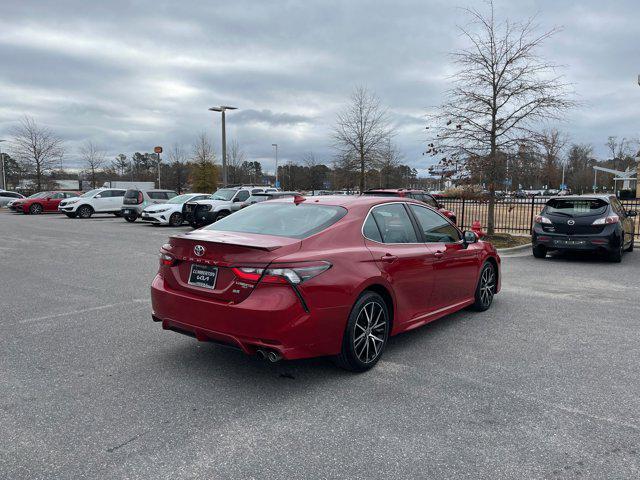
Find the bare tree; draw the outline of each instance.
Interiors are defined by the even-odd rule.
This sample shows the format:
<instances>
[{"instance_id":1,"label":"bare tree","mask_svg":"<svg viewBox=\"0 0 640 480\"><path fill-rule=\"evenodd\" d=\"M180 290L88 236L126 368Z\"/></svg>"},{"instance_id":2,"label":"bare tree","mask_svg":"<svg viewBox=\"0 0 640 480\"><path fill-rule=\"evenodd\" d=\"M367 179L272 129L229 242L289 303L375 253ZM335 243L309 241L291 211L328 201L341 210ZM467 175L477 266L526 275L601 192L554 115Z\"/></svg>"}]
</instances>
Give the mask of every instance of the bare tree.
<instances>
[{"instance_id":1,"label":"bare tree","mask_svg":"<svg viewBox=\"0 0 640 480\"><path fill-rule=\"evenodd\" d=\"M624 137L618 141L618 136L609 136L605 145L608 149L610 154L613 161L613 168L618 170L622 168L621 165L621 161L631 155L632 147L633 142Z\"/></svg>"},{"instance_id":2,"label":"bare tree","mask_svg":"<svg viewBox=\"0 0 640 480\"><path fill-rule=\"evenodd\" d=\"M559 179L560 168L564 171L564 167L562 159L562 152L568 142L568 137L556 129L545 129L533 137L535 142L539 148L542 159L541 173L542 179L546 182L547 188L557 185L560 180L564 183L565 178Z\"/></svg>"},{"instance_id":3,"label":"bare tree","mask_svg":"<svg viewBox=\"0 0 640 480\"><path fill-rule=\"evenodd\" d=\"M394 169L399 166L403 157L402 154L395 144L392 143L390 138L389 138L384 148L380 151L375 163L376 167L379 171L379 188L389 188L389 178Z\"/></svg>"},{"instance_id":4,"label":"bare tree","mask_svg":"<svg viewBox=\"0 0 640 480\"><path fill-rule=\"evenodd\" d=\"M542 59L537 52L541 45L559 31L558 27L539 34L533 18L523 22L499 21L495 18L493 2L489 2L490 11L486 15L475 9L465 9L470 18L470 25L458 28L470 46L452 53L457 70L452 77L453 86L447 93L447 99L430 119L436 123L436 135L428 147L427 153L434 155L446 154L456 157L473 157L485 159L483 167L489 190L488 223L487 228L490 235L494 233L495 189L503 180L504 164L499 157L499 152L517 151L522 144L530 142L540 121L560 118L564 110L574 105L569 95L569 89L562 76L556 73L557 66Z\"/></svg>"},{"instance_id":5,"label":"bare tree","mask_svg":"<svg viewBox=\"0 0 640 480\"><path fill-rule=\"evenodd\" d=\"M386 109L382 107L378 98L364 87L357 87L351 97L351 102L344 111L337 116L336 124L333 131L334 147L341 152L341 158L356 157L359 164L359 184L361 192L365 190L365 178L366 170L373 164L379 153L385 146L388 139L393 135Z\"/></svg>"},{"instance_id":6,"label":"bare tree","mask_svg":"<svg viewBox=\"0 0 640 480\"><path fill-rule=\"evenodd\" d=\"M241 176L241 166L246 160L246 153L241 149L237 140L233 138L227 153L227 165L229 180L230 184L242 183Z\"/></svg>"},{"instance_id":7,"label":"bare tree","mask_svg":"<svg viewBox=\"0 0 640 480\"><path fill-rule=\"evenodd\" d=\"M174 143L167 153L168 162L169 162L165 169L166 173L164 178L167 183L179 193L182 193L185 189L187 185L188 173L188 156L187 152L183 147L176 143Z\"/></svg>"},{"instance_id":8,"label":"bare tree","mask_svg":"<svg viewBox=\"0 0 640 480\"><path fill-rule=\"evenodd\" d=\"M21 121L19 125L11 129L9 134L13 137L10 142L10 149L13 155L18 161L22 163L27 170L35 173L37 190L41 191L43 184L43 175L57 165L64 154L64 147L63 140L48 128L38 125L32 117L25 116Z\"/></svg>"},{"instance_id":9,"label":"bare tree","mask_svg":"<svg viewBox=\"0 0 640 480\"><path fill-rule=\"evenodd\" d=\"M193 170L193 189L198 192L212 192L217 189L218 175L217 169L215 165L215 156L213 148L205 133L203 132L197 136L193 146L193 152L192 159L194 163Z\"/></svg>"},{"instance_id":10,"label":"bare tree","mask_svg":"<svg viewBox=\"0 0 640 480\"><path fill-rule=\"evenodd\" d=\"M320 164L313 152L307 152L302 159L302 163L306 169L308 185L312 191L312 194L315 194L315 191L322 188L325 179L326 171L328 170L326 166Z\"/></svg>"},{"instance_id":11,"label":"bare tree","mask_svg":"<svg viewBox=\"0 0 640 480\"><path fill-rule=\"evenodd\" d=\"M86 170L90 174L92 188L96 188L97 182L97 174L105 162L105 152L97 146L91 141L87 141L80 147L79 152L84 163Z\"/></svg>"}]
</instances>

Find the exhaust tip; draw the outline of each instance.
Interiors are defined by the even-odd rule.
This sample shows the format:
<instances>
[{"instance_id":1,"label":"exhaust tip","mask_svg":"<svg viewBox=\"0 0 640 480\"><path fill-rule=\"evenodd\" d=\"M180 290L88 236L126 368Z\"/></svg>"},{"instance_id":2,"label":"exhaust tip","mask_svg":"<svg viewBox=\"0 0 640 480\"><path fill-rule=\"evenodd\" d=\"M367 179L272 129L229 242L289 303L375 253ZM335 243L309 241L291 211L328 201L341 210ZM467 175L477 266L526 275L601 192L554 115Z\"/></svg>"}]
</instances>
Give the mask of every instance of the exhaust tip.
<instances>
[{"instance_id":1,"label":"exhaust tip","mask_svg":"<svg viewBox=\"0 0 640 480\"><path fill-rule=\"evenodd\" d=\"M275 363L281 360L282 356L278 352L272 351L271 350L268 354L268 359L270 362Z\"/></svg>"},{"instance_id":2,"label":"exhaust tip","mask_svg":"<svg viewBox=\"0 0 640 480\"><path fill-rule=\"evenodd\" d=\"M256 351L257 357L262 360L266 360L267 359L267 355L266 354L263 350L259 349L257 350Z\"/></svg>"}]
</instances>

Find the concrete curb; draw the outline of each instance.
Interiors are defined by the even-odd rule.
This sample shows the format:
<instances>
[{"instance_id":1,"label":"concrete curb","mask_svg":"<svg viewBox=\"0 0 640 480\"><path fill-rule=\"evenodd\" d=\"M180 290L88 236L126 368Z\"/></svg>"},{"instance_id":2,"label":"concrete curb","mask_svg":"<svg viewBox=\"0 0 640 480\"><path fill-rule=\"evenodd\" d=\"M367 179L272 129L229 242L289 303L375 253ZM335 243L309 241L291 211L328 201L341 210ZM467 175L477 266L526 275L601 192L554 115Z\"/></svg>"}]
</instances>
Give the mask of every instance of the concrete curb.
<instances>
[{"instance_id":1,"label":"concrete curb","mask_svg":"<svg viewBox=\"0 0 640 480\"><path fill-rule=\"evenodd\" d=\"M530 243L526 244L514 247L497 249L498 253L501 254L515 253L527 250L532 248L532 246Z\"/></svg>"}]
</instances>

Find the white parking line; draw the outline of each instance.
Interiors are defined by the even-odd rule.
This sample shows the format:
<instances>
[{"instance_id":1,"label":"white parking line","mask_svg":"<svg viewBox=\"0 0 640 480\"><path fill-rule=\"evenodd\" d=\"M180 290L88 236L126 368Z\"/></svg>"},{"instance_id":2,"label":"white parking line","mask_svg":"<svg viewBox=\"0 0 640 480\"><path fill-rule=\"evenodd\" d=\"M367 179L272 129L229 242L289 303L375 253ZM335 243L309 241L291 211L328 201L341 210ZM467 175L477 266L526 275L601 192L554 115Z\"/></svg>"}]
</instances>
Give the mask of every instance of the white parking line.
<instances>
[{"instance_id":1,"label":"white parking line","mask_svg":"<svg viewBox=\"0 0 640 480\"><path fill-rule=\"evenodd\" d=\"M22 324L30 323L47 320L60 317L70 316L78 314L91 312L103 310L115 307L131 305L130 304L134 303L150 303L150 299L144 298L146 299L131 299L126 302L122 302L103 305L102 306L92 307L84 309L80 309L62 313L44 316L27 319L20 320L19 323Z\"/></svg>"}]
</instances>

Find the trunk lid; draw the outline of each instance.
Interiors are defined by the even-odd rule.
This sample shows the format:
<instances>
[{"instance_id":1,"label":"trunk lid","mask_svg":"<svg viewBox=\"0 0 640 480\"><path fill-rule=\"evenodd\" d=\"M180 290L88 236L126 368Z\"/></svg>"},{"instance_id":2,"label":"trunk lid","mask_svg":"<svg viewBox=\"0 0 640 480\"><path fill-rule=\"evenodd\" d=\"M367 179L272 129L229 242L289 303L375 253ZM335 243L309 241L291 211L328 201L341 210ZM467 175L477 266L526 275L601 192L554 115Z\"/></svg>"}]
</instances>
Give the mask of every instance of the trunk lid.
<instances>
[{"instance_id":1,"label":"trunk lid","mask_svg":"<svg viewBox=\"0 0 640 480\"><path fill-rule=\"evenodd\" d=\"M227 303L239 303L248 297L255 287L255 284L238 279L232 270L233 266L246 266L263 268L281 256L296 252L300 247L301 241L296 239L255 234L227 232L220 232L209 230L198 230L184 234L171 237L169 244L171 248L167 250L177 261L172 267L162 267L165 280L170 288L212 300ZM210 271L216 269L214 288L209 288L189 284L193 268L198 270L200 266ZM196 246L202 247L196 255Z\"/></svg>"}]
</instances>

